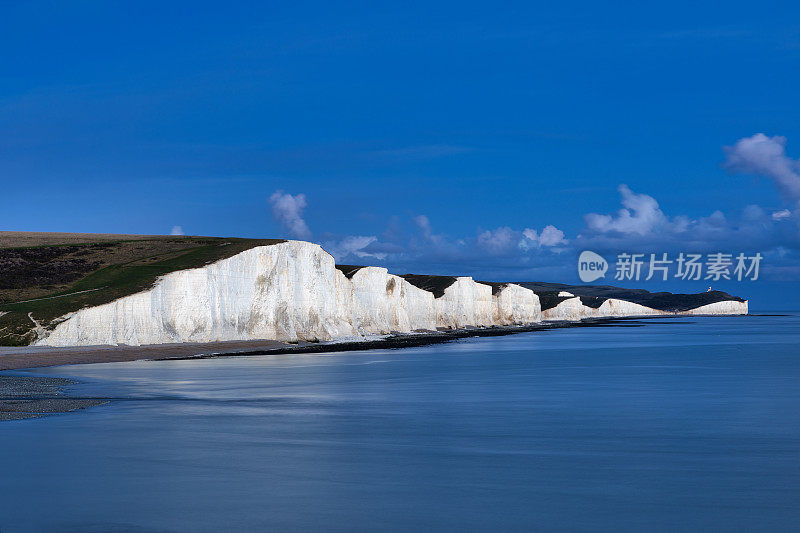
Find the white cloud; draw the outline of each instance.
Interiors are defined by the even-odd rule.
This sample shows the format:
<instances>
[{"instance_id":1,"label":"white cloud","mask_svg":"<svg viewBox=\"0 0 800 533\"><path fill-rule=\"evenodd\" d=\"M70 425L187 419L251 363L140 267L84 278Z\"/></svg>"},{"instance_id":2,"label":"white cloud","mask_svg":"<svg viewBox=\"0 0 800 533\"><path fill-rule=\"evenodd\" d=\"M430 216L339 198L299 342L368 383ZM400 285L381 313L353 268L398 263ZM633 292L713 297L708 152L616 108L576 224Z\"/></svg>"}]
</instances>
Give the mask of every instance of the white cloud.
<instances>
[{"instance_id":1,"label":"white cloud","mask_svg":"<svg viewBox=\"0 0 800 533\"><path fill-rule=\"evenodd\" d=\"M539 242L539 238L537 230L528 228L527 227L524 231L523 229L523 234L524 238L530 241L537 243Z\"/></svg>"},{"instance_id":2,"label":"white cloud","mask_svg":"<svg viewBox=\"0 0 800 533\"><path fill-rule=\"evenodd\" d=\"M542 246L551 247L566 244L565 233L552 225L547 225L542 231L539 237L539 241Z\"/></svg>"},{"instance_id":3,"label":"white cloud","mask_svg":"<svg viewBox=\"0 0 800 533\"><path fill-rule=\"evenodd\" d=\"M501 227L494 230L487 230L479 234L477 238L477 244L491 254L499 254L509 251L516 243L515 232L509 227Z\"/></svg>"},{"instance_id":4,"label":"white cloud","mask_svg":"<svg viewBox=\"0 0 800 533\"><path fill-rule=\"evenodd\" d=\"M181 226L175 225L171 230L170 235L176 236L180 236L184 235L184 232Z\"/></svg>"},{"instance_id":5,"label":"white cloud","mask_svg":"<svg viewBox=\"0 0 800 533\"><path fill-rule=\"evenodd\" d=\"M429 218L425 215L418 215L412 218L416 225L421 231L426 238L431 238L432 230Z\"/></svg>"},{"instance_id":6,"label":"white cloud","mask_svg":"<svg viewBox=\"0 0 800 533\"><path fill-rule=\"evenodd\" d=\"M338 241L334 241L326 242L324 247L335 259L338 262L347 257L384 259L388 254L385 253L367 250L370 245L378 241L377 236L348 236Z\"/></svg>"},{"instance_id":7,"label":"white cloud","mask_svg":"<svg viewBox=\"0 0 800 533\"><path fill-rule=\"evenodd\" d=\"M771 213L771 218L776 221L789 219L791 217L791 213L788 209L784 209L779 211Z\"/></svg>"},{"instance_id":8,"label":"white cloud","mask_svg":"<svg viewBox=\"0 0 800 533\"><path fill-rule=\"evenodd\" d=\"M303 209L306 207L306 198L304 194L292 195L279 190L271 195L269 199L273 216L293 237L301 239L307 239L311 237L311 232L302 216Z\"/></svg>"},{"instance_id":9,"label":"white cloud","mask_svg":"<svg viewBox=\"0 0 800 533\"><path fill-rule=\"evenodd\" d=\"M751 174L763 175L773 180L784 195L792 201L800 201L800 163L787 156L785 152L786 138L781 136L768 137L761 132L750 137L743 138L736 142L733 146L724 148L727 158L725 165L730 171Z\"/></svg>"},{"instance_id":10,"label":"white cloud","mask_svg":"<svg viewBox=\"0 0 800 533\"><path fill-rule=\"evenodd\" d=\"M622 199L623 208L614 215L607 215L590 213L584 216L588 229L596 233L607 233L614 232L629 235L646 235L669 221L659 207L658 202L651 196L644 194L636 194L625 184L618 186Z\"/></svg>"},{"instance_id":11,"label":"white cloud","mask_svg":"<svg viewBox=\"0 0 800 533\"><path fill-rule=\"evenodd\" d=\"M782 220L793 219L794 215L787 209L771 215L758 205L747 205L741 212L728 215L718 210L713 211L710 215L693 219L683 215L669 216L661 211L655 199L647 195L633 193L626 186L620 186L624 208L615 215L590 214L585 216L587 228L576 238L575 244L580 248L633 251L674 250L687 250L706 251L723 249L738 250L748 250L753 249L768 250L780 244L796 247L800 242L800 234L794 224L776 224Z\"/></svg>"},{"instance_id":12,"label":"white cloud","mask_svg":"<svg viewBox=\"0 0 800 533\"><path fill-rule=\"evenodd\" d=\"M419 230L424 240L431 244L437 245L443 251L451 246L444 235L434 233L432 225L429 219L426 215L416 215L412 220Z\"/></svg>"},{"instance_id":13,"label":"white cloud","mask_svg":"<svg viewBox=\"0 0 800 533\"><path fill-rule=\"evenodd\" d=\"M566 245L569 241L565 237L565 233L552 225L548 225L542 230L540 234L537 230L529 228L524 229L522 233L522 238L518 243L519 248L526 250L536 247L553 247Z\"/></svg>"}]
</instances>

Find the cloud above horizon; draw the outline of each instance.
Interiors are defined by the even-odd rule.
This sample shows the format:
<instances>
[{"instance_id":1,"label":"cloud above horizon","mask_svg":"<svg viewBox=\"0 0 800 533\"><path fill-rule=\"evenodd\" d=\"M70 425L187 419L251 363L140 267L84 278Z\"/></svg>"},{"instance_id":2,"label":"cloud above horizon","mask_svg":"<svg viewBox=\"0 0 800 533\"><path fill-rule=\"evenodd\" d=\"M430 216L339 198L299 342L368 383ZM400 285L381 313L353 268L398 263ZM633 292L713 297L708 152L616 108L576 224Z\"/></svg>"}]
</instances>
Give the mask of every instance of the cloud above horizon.
<instances>
[{"instance_id":1,"label":"cloud above horizon","mask_svg":"<svg viewBox=\"0 0 800 533\"><path fill-rule=\"evenodd\" d=\"M784 197L793 202L800 202L800 162L787 156L785 149L787 139L782 136L769 137L761 132L750 137L742 138L732 146L723 147L727 157L724 165L730 172L760 175L773 180Z\"/></svg>"},{"instance_id":2,"label":"cloud above horizon","mask_svg":"<svg viewBox=\"0 0 800 533\"><path fill-rule=\"evenodd\" d=\"M626 184L620 184L618 189L623 207L614 215L606 215L594 213L585 214L584 219L588 231L596 234L615 233L626 235L637 235L642 236L652 233L654 230L671 226L674 231L684 231L688 222L684 217L679 217L672 221L662 212L657 201L653 197L646 194L635 194Z\"/></svg>"},{"instance_id":3,"label":"cloud above horizon","mask_svg":"<svg viewBox=\"0 0 800 533\"><path fill-rule=\"evenodd\" d=\"M386 230L379 235L330 235L323 237L323 245L340 263L379 264L398 270L440 274L460 274L509 279L552 279L571 271L573 266L568 258L587 249L603 253L655 253L672 252L709 253L723 251L729 253L758 251L785 262L800 255L800 207L776 210L748 204L736 212L723 212L715 208L704 216L691 216L681 213L665 213L654 196L633 189L626 184L617 186L621 208L611 213L590 212L584 215L582 228L571 238L554 224L547 224L541 229L500 226L493 229L480 228L453 236L436 231L432 218L425 214L389 217ZM726 158L724 166L731 172L745 172L769 177L784 197L794 202L800 201L800 164L785 154L786 138L757 134L740 140L730 147L724 147ZM270 198L273 215L294 238L309 238L311 233L302 216L307 203L305 194L292 195L277 190Z\"/></svg>"},{"instance_id":4,"label":"cloud above horizon","mask_svg":"<svg viewBox=\"0 0 800 533\"><path fill-rule=\"evenodd\" d=\"M368 247L379 240L376 236L357 236L353 235L344 237L339 240L326 241L323 246L334 258L338 263L348 259L361 259L372 258L380 260L385 259L387 254L377 250L372 250Z\"/></svg>"},{"instance_id":5,"label":"cloud above horizon","mask_svg":"<svg viewBox=\"0 0 800 533\"><path fill-rule=\"evenodd\" d=\"M546 225L540 233L535 229L527 228L523 230L523 238L518 245L523 249L527 249L532 246L541 247L548 247L552 248L566 245L570 242L565 238L565 233L559 229L552 225Z\"/></svg>"},{"instance_id":6,"label":"cloud above horizon","mask_svg":"<svg viewBox=\"0 0 800 533\"><path fill-rule=\"evenodd\" d=\"M759 205L747 205L738 213L728 215L717 209L706 216L694 218L683 215L670 216L661 210L656 199L649 195L635 192L625 185L620 185L619 190L623 207L614 215L591 213L584 216L586 228L575 240L577 247L613 251L648 251L652 252L680 250L699 252L706 252L723 249L767 250L778 246L800 248L799 234L794 224L779 224L791 220L794 214L787 209L770 214Z\"/></svg>"},{"instance_id":7,"label":"cloud above horizon","mask_svg":"<svg viewBox=\"0 0 800 533\"><path fill-rule=\"evenodd\" d=\"M478 230L471 236L450 236L436 231L430 217L423 214L406 217L390 217L387 230L380 235L328 235L321 244L339 263L382 265L399 272L472 275L486 279L556 279L572 274L573 265L570 257L588 249L603 253L657 253L682 251L695 253L759 251L766 255L771 251L782 257L800 250L796 225L789 210L770 213L757 205L748 205L737 215L728 215L718 210L699 218L663 213L655 197L636 192L621 184L618 188L622 207L613 214L587 213L582 233L569 240L564 232L551 224L539 230L531 228L517 229L507 226ZM297 194L293 199L305 197Z\"/></svg>"},{"instance_id":8,"label":"cloud above horizon","mask_svg":"<svg viewBox=\"0 0 800 533\"><path fill-rule=\"evenodd\" d=\"M292 195L281 190L277 190L270 196L269 201L271 208L273 218L293 237L300 239L306 239L310 238L312 234L302 215L307 204L305 194Z\"/></svg>"}]
</instances>

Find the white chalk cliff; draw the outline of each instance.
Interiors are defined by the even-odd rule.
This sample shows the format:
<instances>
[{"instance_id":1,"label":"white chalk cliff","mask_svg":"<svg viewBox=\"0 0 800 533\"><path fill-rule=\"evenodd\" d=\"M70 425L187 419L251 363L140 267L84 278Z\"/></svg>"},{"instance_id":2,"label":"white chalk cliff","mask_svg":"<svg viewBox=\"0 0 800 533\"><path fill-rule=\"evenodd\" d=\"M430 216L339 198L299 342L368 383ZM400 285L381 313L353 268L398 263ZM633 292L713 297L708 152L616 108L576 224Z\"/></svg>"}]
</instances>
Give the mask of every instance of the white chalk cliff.
<instances>
[{"instance_id":1,"label":"white chalk cliff","mask_svg":"<svg viewBox=\"0 0 800 533\"><path fill-rule=\"evenodd\" d=\"M335 266L333 257L316 244L300 241L288 241L279 244L257 247L200 268L176 271L160 277L151 289L121 298L104 305L82 309L68 315L50 332L42 332L36 344L55 346L118 344L134 345L166 343L264 339L287 341L309 341L353 338L397 332L536 323L545 320L578 320L588 317L663 314L656 310L621 300L607 300L597 310L583 305L579 297L568 298L554 308L542 312L537 295L529 289L507 283L493 294L492 286L476 282L468 277L458 277L439 298L380 267L361 267L349 278ZM724 301L694 309L689 314L747 314L747 302Z\"/></svg>"},{"instance_id":2,"label":"white chalk cliff","mask_svg":"<svg viewBox=\"0 0 800 533\"><path fill-rule=\"evenodd\" d=\"M733 315L748 314L748 302L741 302L730 300L713 303L682 312L681 314L692 315Z\"/></svg>"},{"instance_id":3,"label":"white chalk cliff","mask_svg":"<svg viewBox=\"0 0 800 533\"><path fill-rule=\"evenodd\" d=\"M642 316L674 314L658 310L631 302L612 298L605 300L597 309L583 304L580 297L571 297L561 302L554 307L546 310L542 313L544 320L580 320L586 318L595 318L621 316Z\"/></svg>"},{"instance_id":4,"label":"white chalk cliff","mask_svg":"<svg viewBox=\"0 0 800 533\"><path fill-rule=\"evenodd\" d=\"M542 320L542 314L540 302L538 297L532 290L510 283L502 287L497 293L492 296L493 302L493 308L492 321L494 325L515 325L535 323Z\"/></svg>"},{"instance_id":5,"label":"white chalk cliff","mask_svg":"<svg viewBox=\"0 0 800 533\"><path fill-rule=\"evenodd\" d=\"M436 319L436 326L442 328L461 328L469 326L493 326L493 309L492 286L475 282L471 277L458 277L454 283L445 289L443 296L435 299Z\"/></svg>"},{"instance_id":6,"label":"white chalk cliff","mask_svg":"<svg viewBox=\"0 0 800 533\"><path fill-rule=\"evenodd\" d=\"M393 332L408 332L418 330L434 330L436 326L436 316L433 294L415 287L401 277L387 273L387 269L379 267L362 267L349 279L337 269L336 274L340 284L345 287L347 296L340 300L339 304L346 315L354 330L362 334L387 334Z\"/></svg>"},{"instance_id":7,"label":"white chalk cliff","mask_svg":"<svg viewBox=\"0 0 800 533\"><path fill-rule=\"evenodd\" d=\"M562 320L574 321L589 318L620 317L630 317L664 315L742 315L748 313L748 301L741 302L733 300L721 301L684 311L670 312L651 308L640 304L613 298L606 299L597 309L582 303L580 297L573 297L564 300L555 306L542 312L542 319L551 321Z\"/></svg>"}]
</instances>

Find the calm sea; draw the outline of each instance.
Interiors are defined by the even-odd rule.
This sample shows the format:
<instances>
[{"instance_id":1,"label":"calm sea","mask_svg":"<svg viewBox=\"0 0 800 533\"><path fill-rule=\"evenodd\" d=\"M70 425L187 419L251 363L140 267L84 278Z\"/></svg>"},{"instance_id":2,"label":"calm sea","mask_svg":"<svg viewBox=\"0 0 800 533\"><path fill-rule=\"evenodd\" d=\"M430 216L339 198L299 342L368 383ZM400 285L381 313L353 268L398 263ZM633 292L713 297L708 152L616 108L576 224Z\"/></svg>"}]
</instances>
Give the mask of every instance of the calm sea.
<instances>
[{"instance_id":1,"label":"calm sea","mask_svg":"<svg viewBox=\"0 0 800 533\"><path fill-rule=\"evenodd\" d=\"M579 328L459 341L450 344L403 350L378 350L321 355L265 356L192 361L97 364L47 369L36 373L73 377L83 382L71 388L72 395L114 397L118 402L81 412L0 424L0 532L25 531L214 531L797 531L800 527L800 317L755 316L647 321L644 327Z\"/></svg>"}]
</instances>

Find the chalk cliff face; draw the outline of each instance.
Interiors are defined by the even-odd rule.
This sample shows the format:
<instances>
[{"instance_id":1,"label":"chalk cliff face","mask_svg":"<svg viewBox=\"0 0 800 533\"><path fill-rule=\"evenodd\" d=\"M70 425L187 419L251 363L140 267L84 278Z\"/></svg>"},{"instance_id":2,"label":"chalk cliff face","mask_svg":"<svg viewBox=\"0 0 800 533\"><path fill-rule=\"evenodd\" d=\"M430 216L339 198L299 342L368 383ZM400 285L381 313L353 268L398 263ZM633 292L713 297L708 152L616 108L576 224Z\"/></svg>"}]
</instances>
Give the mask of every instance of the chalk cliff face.
<instances>
[{"instance_id":1,"label":"chalk cliff face","mask_svg":"<svg viewBox=\"0 0 800 533\"><path fill-rule=\"evenodd\" d=\"M408 315L409 326L412 331L423 330L436 330L436 312L434 295L413 285L404 279L397 276L391 276L400 284L401 290L401 299L402 307Z\"/></svg>"},{"instance_id":2,"label":"chalk cliff face","mask_svg":"<svg viewBox=\"0 0 800 533\"><path fill-rule=\"evenodd\" d=\"M445 289L443 296L435 299L436 319L437 327L446 328L460 328L468 326L488 326L493 325L493 310L492 287L475 282L471 277L458 277L454 283Z\"/></svg>"},{"instance_id":3,"label":"chalk cliff face","mask_svg":"<svg viewBox=\"0 0 800 533\"><path fill-rule=\"evenodd\" d=\"M571 297L562 301L554 307L542 311L542 320L563 320L576 321L586 317L586 306L583 305L579 297ZM570 293L565 293L565 295Z\"/></svg>"},{"instance_id":4,"label":"chalk cliff face","mask_svg":"<svg viewBox=\"0 0 800 533\"><path fill-rule=\"evenodd\" d=\"M584 305L579 297L565 299L554 307L542 312L542 320L565 320L572 321L587 318L618 317L628 317L683 314L688 315L742 315L748 313L748 302L730 301L717 302L686 311L675 313L655 309L635 303L613 298L606 299L597 309Z\"/></svg>"},{"instance_id":5,"label":"chalk cliff face","mask_svg":"<svg viewBox=\"0 0 800 533\"><path fill-rule=\"evenodd\" d=\"M335 267L333 258L318 245L300 241L288 241L273 245L257 247L200 268L172 272L158 279L151 289L118 299L108 304L83 309L66 316L49 334L42 329L37 344L56 346L119 344L133 345L184 342L262 339L314 341L442 328L483 327L497 325L527 324L544 320L579 320L587 317L661 314L662 312L629 302L609 298L597 309L583 305L579 297L569 297L553 308L542 312L538 296L529 289L513 284L503 285L493 293L492 286L476 282L471 277L459 277L438 297L379 267L361 267L349 278ZM690 314L747 314L747 302L723 301L692 310Z\"/></svg>"},{"instance_id":6,"label":"chalk cliff face","mask_svg":"<svg viewBox=\"0 0 800 533\"><path fill-rule=\"evenodd\" d=\"M515 284L507 284L492 296L493 304L492 322L496 325L509 325L535 323L543 320L539 298L533 291Z\"/></svg>"},{"instance_id":7,"label":"chalk cliff face","mask_svg":"<svg viewBox=\"0 0 800 533\"><path fill-rule=\"evenodd\" d=\"M594 316L601 317L626 316L642 316L667 314L661 311L635 303L613 298L609 298L601 304L597 310L590 308L595 312Z\"/></svg>"},{"instance_id":8,"label":"chalk cliff face","mask_svg":"<svg viewBox=\"0 0 800 533\"><path fill-rule=\"evenodd\" d=\"M84 309L72 314L36 344L58 346L110 344L140 345L161 343L261 339L316 341L420 330L435 330L437 326L436 303L433 295L378 267L363 267L349 279L335 267L333 258L316 244L299 241L287 242L253 249L201 268L174 272L161 277L152 289L122 298L105 305ZM475 302L473 307L480 308L482 302ZM488 325L490 320L482 320L481 325Z\"/></svg>"},{"instance_id":9,"label":"chalk cliff face","mask_svg":"<svg viewBox=\"0 0 800 533\"><path fill-rule=\"evenodd\" d=\"M726 301L717 302L699 307L682 313L682 314L693 315L738 315L747 314L749 311L748 301L741 302L730 300Z\"/></svg>"},{"instance_id":10,"label":"chalk cliff face","mask_svg":"<svg viewBox=\"0 0 800 533\"><path fill-rule=\"evenodd\" d=\"M346 304L353 327L362 334L387 334L394 331L405 332L423 329L433 331L436 327L434 299L433 294L415 287L402 278L388 273L387 269L379 267L365 267L360 269L348 280L341 272L337 271L345 281L353 287L347 291L352 293L352 299Z\"/></svg>"},{"instance_id":11,"label":"chalk cliff face","mask_svg":"<svg viewBox=\"0 0 800 533\"><path fill-rule=\"evenodd\" d=\"M347 312L339 304L339 292L346 289L338 286L334 259L317 245L298 241L290 241L270 246L253 248L234 256L200 268L173 272L161 277L152 289L116 300L108 304L77 311L38 344L48 345L143 344L255 339L300 340L328 339L358 335Z\"/></svg>"}]
</instances>

